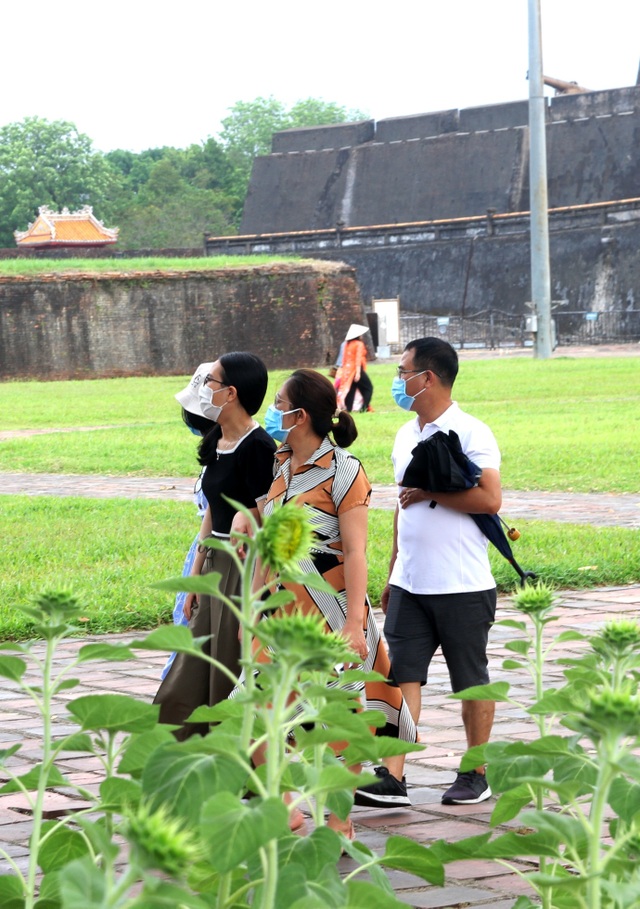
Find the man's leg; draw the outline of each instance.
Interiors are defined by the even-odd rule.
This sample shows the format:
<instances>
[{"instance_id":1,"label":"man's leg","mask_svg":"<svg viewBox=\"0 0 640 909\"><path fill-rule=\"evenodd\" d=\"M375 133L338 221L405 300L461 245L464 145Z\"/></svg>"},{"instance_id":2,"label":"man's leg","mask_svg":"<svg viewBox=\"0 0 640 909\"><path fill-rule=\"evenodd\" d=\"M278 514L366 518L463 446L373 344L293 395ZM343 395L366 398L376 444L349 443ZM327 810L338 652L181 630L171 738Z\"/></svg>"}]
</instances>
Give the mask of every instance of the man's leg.
<instances>
[{"instance_id":1,"label":"man's leg","mask_svg":"<svg viewBox=\"0 0 640 909\"><path fill-rule=\"evenodd\" d=\"M436 646L422 628L425 620L416 598L396 587L392 587L385 622L385 633L393 665L394 651L398 666L410 677L414 674L418 677L422 671L426 671ZM409 805L403 773L405 756L400 755L385 759L385 766L374 768L379 779L377 783L356 789L355 804L379 807L401 807ZM407 683L396 679L413 720L417 725L421 708L421 681ZM419 640L417 653L412 652ZM416 671L413 666L425 667ZM392 667L392 674L395 679L395 672Z\"/></svg>"},{"instance_id":2,"label":"man's leg","mask_svg":"<svg viewBox=\"0 0 640 909\"><path fill-rule=\"evenodd\" d=\"M487 652L488 635L495 616L496 590L454 595L439 616L439 624L443 652L449 670L453 692L458 692L470 687L489 683ZM496 705L491 701L461 701L461 712L468 749L489 742ZM484 766L478 766L472 771L459 772L456 781L442 796L443 804L475 804L485 800L491 796L491 790L486 780Z\"/></svg>"},{"instance_id":3,"label":"man's leg","mask_svg":"<svg viewBox=\"0 0 640 909\"><path fill-rule=\"evenodd\" d=\"M417 726L419 720L421 709L421 686L420 682L401 682L399 685L412 717Z\"/></svg>"},{"instance_id":4,"label":"man's leg","mask_svg":"<svg viewBox=\"0 0 640 909\"><path fill-rule=\"evenodd\" d=\"M421 708L421 686L419 682L414 683L400 683L399 685L408 708L414 723L418 724ZM394 777L399 780L403 780L405 758L404 754L391 757L385 759L385 766Z\"/></svg>"},{"instance_id":5,"label":"man's leg","mask_svg":"<svg viewBox=\"0 0 640 909\"><path fill-rule=\"evenodd\" d=\"M495 713L495 703L491 701L462 701L462 719L465 730L468 748L484 744L489 741ZM484 775L485 771L484 765L476 768L476 772Z\"/></svg>"}]
</instances>

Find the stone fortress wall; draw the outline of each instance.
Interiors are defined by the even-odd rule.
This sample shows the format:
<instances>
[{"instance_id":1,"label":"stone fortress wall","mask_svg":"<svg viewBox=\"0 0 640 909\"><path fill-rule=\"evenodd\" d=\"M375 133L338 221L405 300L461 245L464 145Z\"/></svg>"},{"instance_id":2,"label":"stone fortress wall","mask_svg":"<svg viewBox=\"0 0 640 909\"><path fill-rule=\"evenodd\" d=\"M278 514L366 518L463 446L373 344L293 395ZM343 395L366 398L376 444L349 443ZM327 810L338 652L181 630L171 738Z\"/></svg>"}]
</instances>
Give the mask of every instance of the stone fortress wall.
<instances>
[{"instance_id":1,"label":"stone fortress wall","mask_svg":"<svg viewBox=\"0 0 640 909\"><path fill-rule=\"evenodd\" d=\"M36 278L10 277L0 278L0 378L82 378L139 375L190 375L197 364L227 351L248 349L262 357L270 369L331 364L351 322L363 322L363 305L352 268L331 263L294 264L248 267L218 271L159 273L48 275Z\"/></svg>"},{"instance_id":2,"label":"stone fortress wall","mask_svg":"<svg viewBox=\"0 0 640 909\"><path fill-rule=\"evenodd\" d=\"M207 238L206 252L290 252L318 258L339 259L355 267L364 300L399 296L404 311L444 314L470 313L493 308L512 313L524 313L530 296L529 234L528 101L513 103L308 129L289 130L274 135L272 154L255 159L239 238ZM554 97L547 104L547 141L552 297L573 311L635 309L640 289L640 87L635 87Z\"/></svg>"}]
</instances>

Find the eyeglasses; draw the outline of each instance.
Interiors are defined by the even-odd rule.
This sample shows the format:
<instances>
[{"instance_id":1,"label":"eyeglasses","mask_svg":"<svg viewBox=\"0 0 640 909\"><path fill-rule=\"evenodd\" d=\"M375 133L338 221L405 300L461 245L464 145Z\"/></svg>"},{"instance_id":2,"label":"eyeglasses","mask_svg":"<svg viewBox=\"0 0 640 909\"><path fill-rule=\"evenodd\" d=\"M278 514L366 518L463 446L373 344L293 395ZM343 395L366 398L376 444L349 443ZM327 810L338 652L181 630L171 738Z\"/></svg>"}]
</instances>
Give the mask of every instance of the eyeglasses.
<instances>
[{"instance_id":1,"label":"eyeglasses","mask_svg":"<svg viewBox=\"0 0 640 909\"><path fill-rule=\"evenodd\" d=\"M218 384L222 387L229 387L225 383L212 376L207 373L204 380L204 385L208 385L209 383L214 382Z\"/></svg>"},{"instance_id":2,"label":"eyeglasses","mask_svg":"<svg viewBox=\"0 0 640 909\"><path fill-rule=\"evenodd\" d=\"M401 367L397 367L397 374L400 379L407 375L414 374L420 374L428 372L432 373L442 379L442 376L433 370L429 369L415 370L417 369L408 370Z\"/></svg>"}]
</instances>

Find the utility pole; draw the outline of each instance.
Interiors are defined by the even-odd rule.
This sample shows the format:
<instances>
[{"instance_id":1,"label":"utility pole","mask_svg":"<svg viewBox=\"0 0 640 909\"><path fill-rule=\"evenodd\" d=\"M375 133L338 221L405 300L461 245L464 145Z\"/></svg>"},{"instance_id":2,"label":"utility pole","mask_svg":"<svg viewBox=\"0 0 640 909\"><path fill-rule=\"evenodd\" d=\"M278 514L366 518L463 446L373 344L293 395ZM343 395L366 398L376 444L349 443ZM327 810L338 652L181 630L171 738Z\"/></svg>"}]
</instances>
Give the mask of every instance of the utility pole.
<instances>
[{"instance_id":1,"label":"utility pole","mask_svg":"<svg viewBox=\"0 0 640 909\"><path fill-rule=\"evenodd\" d=\"M530 237L532 298L537 324L534 334L534 353L537 358L549 358L552 354L550 272L549 261L548 208L546 150L546 105L544 95L542 56L540 0L528 0L529 26L529 125L530 147L529 158L530 180Z\"/></svg>"}]
</instances>

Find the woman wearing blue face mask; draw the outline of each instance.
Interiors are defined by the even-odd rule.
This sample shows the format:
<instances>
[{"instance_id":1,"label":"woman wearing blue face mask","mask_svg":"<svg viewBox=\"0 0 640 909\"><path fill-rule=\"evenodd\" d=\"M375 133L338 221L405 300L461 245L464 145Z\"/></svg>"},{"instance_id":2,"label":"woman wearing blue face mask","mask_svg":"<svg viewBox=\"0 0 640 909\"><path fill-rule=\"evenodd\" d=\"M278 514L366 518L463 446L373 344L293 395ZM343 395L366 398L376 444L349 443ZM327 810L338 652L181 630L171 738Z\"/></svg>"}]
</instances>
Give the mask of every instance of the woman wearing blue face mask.
<instances>
[{"instance_id":1,"label":"woman wearing blue face mask","mask_svg":"<svg viewBox=\"0 0 640 909\"><path fill-rule=\"evenodd\" d=\"M273 477L274 442L252 417L261 407L266 392L268 379L266 367L258 357L248 352L234 352L222 356L212 363L198 390L199 405L204 416L215 422L214 428L203 438L199 450L199 461L205 470L201 487L208 503L203 519L199 542L210 536L228 540L235 511L226 498L239 502L258 516L258 504L264 497ZM218 597L189 594L185 597L184 612L194 636L212 636L205 651L223 664L231 675L187 654L178 654L163 681L153 703L160 703L160 721L183 727L175 734L182 739L194 733L207 734L208 724L186 724L185 720L197 706L216 704L229 695L240 672L238 664L240 653L237 619ZM221 573L220 590L228 597L239 593L240 579L234 560L226 553L199 544L190 573L194 576L215 571Z\"/></svg>"},{"instance_id":2,"label":"woman wearing blue face mask","mask_svg":"<svg viewBox=\"0 0 640 909\"><path fill-rule=\"evenodd\" d=\"M358 430L350 413L338 410L335 388L326 377L310 369L298 369L284 382L267 412L265 426L272 437L283 443L276 455L277 471L266 497L263 512L267 516L277 507L295 498L294 506L305 505L316 535L311 554L313 569L335 588L335 597L306 586L283 582L283 586L295 594L295 602L283 608L287 611L297 611L323 617L327 631L340 632L359 657L358 668L380 672L385 679L390 677L390 662L367 598L367 516L371 487L359 460L344 450L356 440ZM384 734L416 742L416 728L399 689L383 682L354 683L354 688L361 691L364 700L376 704L384 703L387 722ZM402 778L402 760L390 759L387 767L375 770L394 794L394 807L410 804ZM352 839L353 829L350 820L342 821L332 814L328 825ZM364 788L356 793L356 804L375 804Z\"/></svg>"}]
</instances>

